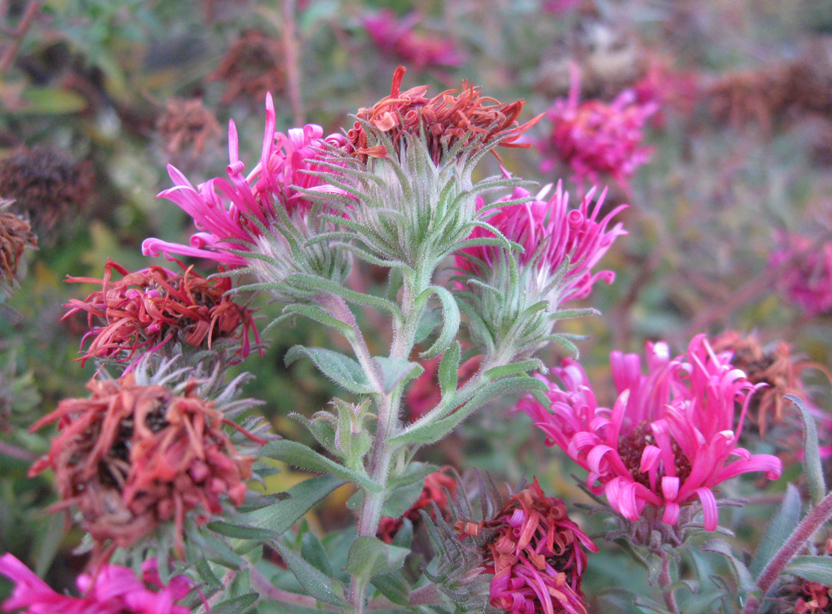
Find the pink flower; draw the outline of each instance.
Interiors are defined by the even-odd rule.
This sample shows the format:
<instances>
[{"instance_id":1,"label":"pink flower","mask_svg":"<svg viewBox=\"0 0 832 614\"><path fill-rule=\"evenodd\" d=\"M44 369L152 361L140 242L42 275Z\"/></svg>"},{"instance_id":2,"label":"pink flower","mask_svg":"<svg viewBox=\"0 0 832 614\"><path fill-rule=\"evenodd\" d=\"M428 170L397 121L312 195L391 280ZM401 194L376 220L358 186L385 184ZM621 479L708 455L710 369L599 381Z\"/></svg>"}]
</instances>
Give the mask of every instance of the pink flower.
<instances>
[{"instance_id":1,"label":"pink flower","mask_svg":"<svg viewBox=\"0 0 832 614\"><path fill-rule=\"evenodd\" d=\"M142 565L142 579L137 578L131 568L115 565L103 565L95 576L81 574L75 581L83 597L74 597L58 594L14 556L8 553L0 557L0 573L6 576L16 585L10 598L3 603L2 609L6 612L20 610L22 614L107 614L189 614L190 608L173 604L182 599L193 589L193 582L185 576L174 576L167 586L163 584L157 570L156 559L150 559Z\"/></svg>"},{"instance_id":2,"label":"pink flower","mask_svg":"<svg viewBox=\"0 0 832 614\"><path fill-rule=\"evenodd\" d=\"M702 334L691 341L686 355L671 359L666 342L648 343L646 349L647 375L643 374L641 359L637 354L612 353L610 358L614 383L619 395L612 409L599 407L583 369L573 360L565 359L562 367L552 369L564 386L549 385L550 412L527 396L520 405L546 434L550 445L556 444L589 473L586 483L597 494L605 494L611 506L628 520L636 521L646 505L663 510L662 522L676 525L682 506L698 499L702 504L705 530L717 528L717 507L713 489L722 482L743 473L763 470L769 479L777 479L781 472L781 460L769 454L752 455L737 445L750 397L756 388L741 371L730 366L731 352L716 354ZM739 421L734 422L737 403L741 406Z\"/></svg>"},{"instance_id":3,"label":"pink flower","mask_svg":"<svg viewBox=\"0 0 832 614\"><path fill-rule=\"evenodd\" d=\"M266 123L261 160L247 176L243 174L244 164L239 158L239 147L236 127L232 119L229 124L229 151L230 163L227 168L228 180L218 177L194 187L180 171L168 164L168 170L175 186L158 194L177 204L192 217L199 232L192 235L189 246L167 242L152 238L144 241L142 247L144 255L177 254L210 259L233 266L244 266L246 259L232 251L251 252L265 228L281 223L282 216L276 207L280 207L298 224L313 205L294 188L312 189L321 185L321 179L306 172L327 170L318 163L326 156L319 151L329 145L342 148L347 143L343 135L331 135L325 138L321 127L311 123L302 128L289 130L287 135L275 131L276 117L272 99L269 94L266 99Z\"/></svg>"},{"instance_id":4,"label":"pink flower","mask_svg":"<svg viewBox=\"0 0 832 614\"><path fill-rule=\"evenodd\" d=\"M784 268L777 282L778 289L790 301L800 306L808 316L812 316L832 311L832 241L819 246L815 245L815 240L807 236L793 234L780 237L781 247L772 253L769 263L771 268Z\"/></svg>"},{"instance_id":5,"label":"pink flower","mask_svg":"<svg viewBox=\"0 0 832 614\"><path fill-rule=\"evenodd\" d=\"M592 273L591 269L598 263L618 236L627 234L620 222L607 231L610 220L627 206L621 204L599 221L598 217L606 194L605 190L590 210L595 192L594 188L587 193L577 208L569 209L569 195L559 182L553 196L547 201L543 200L552 186L545 186L530 202L499 207L496 214L487 219L488 223L498 229L506 238L523 246L525 251L517 257L521 265L531 265L538 268L539 285L542 289L568 258L569 264L563 279L558 285L555 304L588 297L595 282L601 280L610 285L615 280L615 273L609 270ZM479 275L496 266L502 258L502 248L494 245L465 248L464 253L477 260L457 256L457 267ZM528 190L517 187L513 193L497 202L530 197ZM470 239L486 238L494 236L487 230L477 226ZM478 200L478 207L483 208L483 201Z\"/></svg>"},{"instance_id":6,"label":"pink flower","mask_svg":"<svg viewBox=\"0 0 832 614\"><path fill-rule=\"evenodd\" d=\"M628 191L628 182L638 167L648 160L652 150L642 146L643 136L642 130L647 119L660 108L655 101L639 103L635 91L629 89L622 91L611 104L595 100L578 103L580 80L577 68L573 67L571 88L568 99L558 99L546 114L552 123L552 133L537 145L545 157L540 169L544 173L551 171L560 160L571 167L579 186L587 176L594 183L598 182L600 174L608 174Z\"/></svg>"},{"instance_id":7,"label":"pink flower","mask_svg":"<svg viewBox=\"0 0 832 614\"><path fill-rule=\"evenodd\" d=\"M449 66L459 66L464 59L456 50L452 41L428 35L415 33L412 29L422 18L418 13L411 13L400 21L392 10L386 9L373 16L363 18L364 28L380 50L397 56L402 60L409 63L418 71L430 66L440 65Z\"/></svg>"}]
</instances>

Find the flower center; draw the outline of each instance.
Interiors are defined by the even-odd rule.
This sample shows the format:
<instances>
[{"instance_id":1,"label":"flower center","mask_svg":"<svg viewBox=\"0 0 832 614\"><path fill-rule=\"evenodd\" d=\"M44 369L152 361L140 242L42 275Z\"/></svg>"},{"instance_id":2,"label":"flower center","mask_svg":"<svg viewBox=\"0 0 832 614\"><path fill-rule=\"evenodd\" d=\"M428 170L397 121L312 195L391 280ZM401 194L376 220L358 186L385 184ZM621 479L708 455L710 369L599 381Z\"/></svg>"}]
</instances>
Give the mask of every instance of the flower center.
<instances>
[{"instance_id":1,"label":"flower center","mask_svg":"<svg viewBox=\"0 0 832 614\"><path fill-rule=\"evenodd\" d=\"M636 482L650 488L649 474L640 470L641 461L645 447L652 445L657 445L649 422L644 422L628 433L620 436L618 450L620 458ZM675 474L682 482L691 474L691 464L675 440L672 440L671 449L674 458ZM664 467L661 463L657 470L657 479L668 475Z\"/></svg>"}]
</instances>

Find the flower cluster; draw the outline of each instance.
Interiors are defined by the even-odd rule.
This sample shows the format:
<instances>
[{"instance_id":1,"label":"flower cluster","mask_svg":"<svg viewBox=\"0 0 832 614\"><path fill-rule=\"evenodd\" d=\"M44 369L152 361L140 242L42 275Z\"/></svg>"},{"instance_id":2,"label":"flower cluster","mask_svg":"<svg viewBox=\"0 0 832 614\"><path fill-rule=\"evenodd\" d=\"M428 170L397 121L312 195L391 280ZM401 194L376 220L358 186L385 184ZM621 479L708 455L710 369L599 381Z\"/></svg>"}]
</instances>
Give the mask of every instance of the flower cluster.
<instances>
[{"instance_id":1,"label":"flower cluster","mask_svg":"<svg viewBox=\"0 0 832 614\"><path fill-rule=\"evenodd\" d=\"M100 560L106 560L113 549L128 546L152 532L160 523L174 520L176 531L177 549L182 555L182 533L186 513L199 508L197 521L204 522L213 514L221 513L220 495L226 494L235 505L241 504L247 491L246 480L252 476L253 458L240 454L223 429L224 425L232 426L259 443L265 442L226 419L213 402L200 397L195 380L186 382L181 392L158 384L144 385L137 382L135 373L127 373L117 380L92 380L86 385L92 394L90 398L66 399L52 412L34 424L32 431L52 422L58 422L58 435L52 440L49 452L31 467L30 477L48 468L54 469L61 501L52 507L53 511L77 506L82 516L82 526L94 539Z\"/></svg>"},{"instance_id":2,"label":"flower cluster","mask_svg":"<svg viewBox=\"0 0 832 614\"><path fill-rule=\"evenodd\" d=\"M520 126L516 120L524 105L523 99L507 104L481 95L481 88L464 81L460 93L453 90L443 92L431 98L426 98L427 84L401 92L401 83L406 70L401 65L395 71L390 96L384 98L370 108L359 109L354 127L347 133L350 153L363 162L369 157L386 157L390 154L384 144L375 142L361 122L366 122L386 135L392 144L395 155L399 153L403 143L403 135L409 134L418 138L422 133L434 163L439 164L445 152L457 145L475 142L481 147L494 143L508 147L530 147L517 142L521 135L538 121L540 116Z\"/></svg>"},{"instance_id":3,"label":"flower cluster","mask_svg":"<svg viewBox=\"0 0 832 614\"><path fill-rule=\"evenodd\" d=\"M781 246L770 255L769 266L775 269L782 269L782 273L777 281L777 287L787 300L801 307L808 317L832 311L832 242L827 242L820 246L814 247L815 240L807 236L792 234L782 236L780 240Z\"/></svg>"},{"instance_id":4,"label":"flower cluster","mask_svg":"<svg viewBox=\"0 0 832 614\"><path fill-rule=\"evenodd\" d=\"M107 261L103 280L71 277L67 281L100 284L102 289L93 292L83 300L71 299L66 317L86 311L92 341L82 361L92 358L112 358L124 362L131 362L138 351L145 355L159 352L164 347L179 342L195 347L211 349L214 342L220 339L232 339L241 343L236 355L244 359L250 352L250 333L259 344L259 336L250 310L233 302L227 294L231 287L231 280L227 278L206 279L180 263L184 273L177 274L156 265L133 273L113 261ZM114 271L124 277L117 281L112 280Z\"/></svg>"},{"instance_id":5,"label":"flower cluster","mask_svg":"<svg viewBox=\"0 0 832 614\"><path fill-rule=\"evenodd\" d=\"M658 104L652 101L639 104L635 91L628 89L623 91L609 104L596 100L591 100L579 103L580 80L577 71L573 71L571 88L567 99L558 99L545 115L553 123L550 135L537 144L544 157L540 170L544 173L550 172L559 161L568 165L574 173L576 183L581 184L587 176L593 183L597 183L601 174L607 174L625 188L638 167L648 160L652 150L643 146L643 128L648 118L658 110Z\"/></svg>"},{"instance_id":6,"label":"flower cluster","mask_svg":"<svg viewBox=\"0 0 832 614\"><path fill-rule=\"evenodd\" d=\"M535 478L532 485L515 494L494 517L480 522L457 520L455 527L461 539L485 535L487 540L484 550L482 564L485 572L493 575L490 587L490 604L502 611L518 614L530 614L534 612L554 613L587 614L580 585L587 562L586 550L598 551L592 542L568 516L563 500L546 497Z\"/></svg>"},{"instance_id":7,"label":"flower cluster","mask_svg":"<svg viewBox=\"0 0 832 614\"><path fill-rule=\"evenodd\" d=\"M6 206L0 201L0 284L12 285L16 277L23 253L28 248L35 248L37 244L37 238L32 232L30 224L17 215L6 210Z\"/></svg>"},{"instance_id":8,"label":"flower cluster","mask_svg":"<svg viewBox=\"0 0 832 614\"><path fill-rule=\"evenodd\" d=\"M435 66L459 66L462 62L462 57L456 49L452 41L429 35L414 33L413 28L421 19L421 15L415 12L400 20L391 9L384 9L375 15L364 17L363 26L375 44L382 52L392 54L411 65L417 70Z\"/></svg>"},{"instance_id":9,"label":"flower cluster","mask_svg":"<svg viewBox=\"0 0 832 614\"><path fill-rule=\"evenodd\" d=\"M610 359L614 383L619 395L612 408L599 407L585 372L577 362L567 359L552 371L562 381L562 388L551 382L548 396L552 407L545 408L529 397L519 404L546 434L549 445L557 445L588 472L587 485L595 494L605 494L611 506L626 519L636 521L647 505L663 511L662 522L674 526L679 518L681 507L697 500L702 504L705 530L714 530L718 523L717 505L713 490L719 484L742 473L764 471L768 479L777 479L781 471L781 460L768 454L752 455L737 443L754 386L741 371L731 366L731 353L716 354L703 334L692 339L686 355L671 358L666 342L648 343L646 351L647 375L643 374L641 358L636 354L612 353ZM736 405L742 407L739 419L735 420Z\"/></svg>"},{"instance_id":10,"label":"flower cluster","mask_svg":"<svg viewBox=\"0 0 832 614\"><path fill-rule=\"evenodd\" d=\"M59 612L66 614L188 614L191 609L174 603L183 599L192 591L194 584L188 577L179 575L172 577L167 585L160 578L156 559L148 559L142 564L141 579L129 568L117 565L102 565L95 575L82 574L75 580L82 597L73 597L57 593L10 553L0 558L0 572L15 583L12 596L3 603L2 608L5 612L20 610L21 614L52 614Z\"/></svg>"}]
</instances>

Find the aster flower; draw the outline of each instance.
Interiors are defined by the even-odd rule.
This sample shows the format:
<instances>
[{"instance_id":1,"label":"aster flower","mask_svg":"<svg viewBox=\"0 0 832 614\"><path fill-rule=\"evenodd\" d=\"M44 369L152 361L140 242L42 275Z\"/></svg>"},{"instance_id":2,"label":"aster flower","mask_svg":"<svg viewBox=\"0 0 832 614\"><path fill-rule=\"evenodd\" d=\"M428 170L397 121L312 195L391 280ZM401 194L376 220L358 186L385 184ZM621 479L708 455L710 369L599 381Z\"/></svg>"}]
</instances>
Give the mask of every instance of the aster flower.
<instances>
[{"instance_id":1,"label":"aster flower","mask_svg":"<svg viewBox=\"0 0 832 614\"><path fill-rule=\"evenodd\" d=\"M173 576L167 584L163 583L158 572L156 559L149 559L142 564L141 578L137 578L132 569L117 565L102 565L95 575L82 574L75 580L82 597L73 597L57 593L13 555L6 554L0 557L0 573L16 584L12 594L2 605L3 612L19 610L21 614L53 614L58 611L64 614L189 614L190 608L174 604L188 595L194 587L193 581L183 575Z\"/></svg>"},{"instance_id":2,"label":"aster flower","mask_svg":"<svg viewBox=\"0 0 832 614\"><path fill-rule=\"evenodd\" d=\"M579 104L580 79L577 69L572 69L572 82L568 98L557 100L545 115L552 123L552 130L549 136L537 144L544 157L540 172L549 173L560 160L571 168L579 185L587 178L596 184L601 174L607 174L625 188L638 167L648 160L652 150L642 146L643 136L642 130L648 118L658 110L658 104L652 101L639 103L635 92L630 89L624 90L609 104L594 99Z\"/></svg>"},{"instance_id":3,"label":"aster flower","mask_svg":"<svg viewBox=\"0 0 832 614\"><path fill-rule=\"evenodd\" d=\"M581 582L588 561L585 550L598 551L593 543L568 516L563 500L546 497L535 477L533 484L516 494L492 517L479 522L461 518L453 525L463 543L471 540L483 551L481 563L484 573L494 574L490 584L489 598L491 606L507 612L525 614L532 612L586 614Z\"/></svg>"},{"instance_id":4,"label":"aster flower","mask_svg":"<svg viewBox=\"0 0 832 614\"><path fill-rule=\"evenodd\" d=\"M430 517L435 519L435 505L442 514L448 512L450 504L446 492L455 497L458 483L454 477L445 472L448 468L444 468L440 471L434 472L426 476L422 490L416 501L400 518L382 517L377 534L379 538L386 543L391 544L395 536L403 527L405 518L415 525L421 521L421 513L422 509Z\"/></svg>"},{"instance_id":5,"label":"aster flower","mask_svg":"<svg viewBox=\"0 0 832 614\"><path fill-rule=\"evenodd\" d=\"M704 335L692 339L686 354L671 359L666 342L648 343L646 351L647 374L642 374L642 361L638 355L613 352L610 357L614 383L619 395L612 408L599 407L584 371L577 362L567 359L552 372L561 380L562 387L552 383L548 395L552 407L544 408L531 398L524 399L520 405L546 434L549 445L557 445L588 472L587 485L595 494L605 494L613 509L630 521L637 520L646 505L662 511L662 522L674 526L679 519L681 507L698 500L702 506L705 530L712 531L718 526L717 505L713 490L721 483L743 473L764 471L768 479L777 479L781 471L781 460L768 454L753 455L737 445L752 393L756 388L741 370L732 367L730 353L715 354ZM741 408L739 419L734 419L737 405Z\"/></svg>"},{"instance_id":6,"label":"aster flower","mask_svg":"<svg viewBox=\"0 0 832 614\"><path fill-rule=\"evenodd\" d=\"M827 242L820 246L816 246L816 241L811 237L795 234L790 234L779 237L780 247L771 254L769 261L770 267L784 270L777 281L777 287L786 299L802 308L806 315L812 316L832 311L832 242Z\"/></svg>"},{"instance_id":7,"label":"aster flower","mask_svg":"<svg viewBox=\"0 0 832 614\"><path fill-rule=\"evenodd\" d=\"M157 122L157 129L163 139L165 153L172 158L184 157L184 152L189 150L189 158L194 159L203 153L209 143L213 144L217 141L221 131L220 126L214 114L203 106L202 98L182 99L172 98L167 102L164 113L160 116Z\"/></svg>"},{"instance_id":8,"label":"aster flower","mask_svg":"<svg viewBox=\"0 0 832 614\"><path fill-rule=\"evenodd\" d=\"M37 247L37 237L33 234L29 223L14 213L8 210L10 203L4 203L0 200L0 287L13 285L25 250Z\"/></svg>"},{"instance_id":9,"label":"aster flower","mask_svg":"<svg viewBox=\"0 0 832 614\"><path fill-rule=\"evenodd\" d=\"M332 250L318 245L307 248L305 242L320 231L316 213L320 209L304 196L304 191L321 186L322 180L311 172L324 169L321 165L328 156L323 150L343 147L346 143L343 136L334 135L324 138L322 127L311 124L284 134L275 131L276 117L271 95L266 97L266 124L261 159L248 175L243 174L245 165L239 158L237 130L232 119L229 128L229 154L228 179L216 178L194 187L181 172L169 164L168 171L176 186L158 194L175 203L192 216L199 232L192 235L189 246L166 242L154 238L145 240L142 247L144 255L176 254L209 259L234 267L250 266L268 282L281 282L292 272L318 274L341 282L348 271L348 262Z\"/></svg>"},{"instance_id":10,"label":"aster flower","mask_svg":"<svg viewBox=\"0 0 832 614\"><path fill-rule=\"evenodd\" d=\"M434 66L459 66L462 62L462 57L455 48L453 41L429 35L414 33L413 28L423 17L415 11L399 20L391 9L385 9L374 15L365 17L362 21L363 26L377 47L386 54L392 54L411 65L418 71Z\"/></svg>"},{"instance_id":11,"label":"aster flower","mask_svg":"<svg viewBox=\"0 0 832 614\"><path fill-rule=\"evenodd\" d=\"M233 287L229 278L204 278L177 260L184 273L177 274L156 265L133 273L113 261L107 262L103 279L69 277L68 281L100 284L103 289L92 292L84 301L73 299L66 306L70 308L64 319L80 312L86 312L92 340L82 362L90 358L112 358L121 362L132 362L136 353L153 354L176 343L210 350L216 341L233 340L241 343L235 354L241 359L250 353L250 333L260 342L251 311L233 302L226 293ZM112 280L114 272L124 276L120 281Z\"/></svg>"},{"instance_id":12,"label":"aster flower","mask_svg":"<svg viewBox=\"0 0 832 614\"><path fill-rule=\"evenodd\" d=\"M362 107L355 116L359 119L347 134L350 154L365 162L368 157L387 157L391 149L368 131L365 123L383 133L392 146L393 153L397 156L406 142L405 133L424 140L433 162L439 165L445 153L458 145L477 143L477 149L496 144L507 147L530 147L517 141L521 135L539 120L539 116L520 126L516 120L524 105L523 99L507 104L481 95L481 89L464 80L460 94L453 90L445 91L431 98L426 97L428 85L418 86L402 92L401 85L406 69L400 65L395 71L390 96L384 98L368 109Z\"/></svg>"},{"instance_id":13,"label":"aster flower","mask_svg":"<svg viewBox=\"0 0 832 614\"><path fill-rule=\"evenodd\" d=\"M76 507L80 510L82 528L90 533L95 543L94 559L104 561L116 547L127 547L154 531L161 522L174 521L177 553L183 556L182 535L186 513L194 510L197 522L204 523L222 511L220 496L225 494L235 506L242 503L247 490L246 482L252 475L253 457L239 452L222 427L230 426L261 445L266 441L231 422L214 402L200 396L198 380L190 380L175 388L144 381L147 377L140 371L125 374L117 380L93 379L86 385L92 394L89 398L64 399L55 410L31 426L32 432L53 421L58 423L58 435L52 440L49 452L33 465L29 473L31 477L48 468L54 469L60 500L50 510L55 511ZM219 397L227 402L228 392Z\"/></svg>"}]
</instances>

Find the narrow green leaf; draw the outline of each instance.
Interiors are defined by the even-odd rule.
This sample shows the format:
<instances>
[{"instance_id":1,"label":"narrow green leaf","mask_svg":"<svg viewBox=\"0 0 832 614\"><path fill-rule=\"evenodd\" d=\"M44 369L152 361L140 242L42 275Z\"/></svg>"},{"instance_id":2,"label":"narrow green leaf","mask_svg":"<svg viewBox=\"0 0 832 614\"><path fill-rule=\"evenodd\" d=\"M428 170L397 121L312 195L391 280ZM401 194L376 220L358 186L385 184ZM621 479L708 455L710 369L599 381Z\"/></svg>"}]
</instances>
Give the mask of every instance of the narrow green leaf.
<instances>
[{"instance_id":1,"label":"narrow green leaf","mask_svg":"<svg viewBox=\"0 0 832 614\"><path fill-rule=\"evenodd\" d=\"M260 528L248 525L244 525L232 523L220 520L209 522L207 527L211 530L220 535L237 539L256 540L265 542L274 539L278 534L270 530Z\"/></svg>"},{"instance_id":2,"label":"narrow green leaf","mask_svg":"<svg viewBox=\"0 0 832 614\"><path fill-rule=\"evenodd\" d=\"M538 359L530 359L490 369L483 374L487 380L492 381L505 376L514 375L534 370L545 372L547 367Z\"/></svg>"},{"instance_id":3,"label":"narrow green leaf","mask_svg":"<svg viewBox=\"0 0 832 614\"><path fill-rule=\"evenodd\" d=\"M302 535L301 540L301 554L304 559L328 577L333 577L333 571L327 554L319 538L313 532L309 531Z\"/></svg>"},{"instance_id":4,"label":"narrow green leaf","mask_svg":"<svg viewBox=\"0 0 832 614\"><path fill-rule=\"evenodd\" d=\"M328 473L338 478L352 482L371 492L380 492L382 487L371 481L365 476L343 466L325 457L300 443L288 440L278 440L267 443L261 450L261 455L280 460L296 467L319 473Z\"/></svg>"},{"instance_id":5,"label":"narrow green leaf","mask_svg":"<svg viewBox=\"0 0 832 614\"><path fill-rule=\"evenodd\" d=\"M286 277L286 283L298 285L309 289L330 292L339 296L352 303L377 309L391 313L401 322L402 316L401 312L397 305L385 299L360 293L352 290L334 281L307 275L296 274Z\"/></svg>"},{"instance_id":6,"label":"narrow green leaf","mask_svg":"<svg viewBox=\"0 0 832 614\"><path fill-rule=\"evenodd\" d=\"M786 492L782 502L759 544L749 567L750 574L757 579L764 568L793 532L800 521L801 511L801 503L799 491L794 485L788 483Z\"/></svg>"},{"instance_id":7,"label":"narrow green leaf","mask_svg":"<svg viewBox=\"0 0 832 614\"><path fill-rule=\"evenodd\" d=\"M424 359L429 359L438 356L448 349L458 333L460 322L460 310L452 294L446 288L439 286L430 286L425 292L430 292L436 294L442 304L443 312L443 324L442 329L438 338L434 344L424 352L420 353L420 357Z\"/></svg>"},{"instance_id":8,"label":"narrow green leaf","mask_svg":"<svg viewBox=\"0 0 832 614\"><path fill-rule=\"evenodd\" d=\"M382 381L385 392L390 392L403 381L417 377L425 370L421 365L404 359L392 358L379 356L372 358L381 371L382 375Z\"/></svg>"},{"instance_id":9,"label":"narrow green leaf","mask_svg":"<svg viewBox=\"0 0 832 614\"><path fill-rule=\"evenodd\" d=\"M728 560L736 582L739 588L746 592L753 592L756 588L756 584L751 574L745 564L734 555L730 544L723 539L718 538L707 541L701 546L701 550L708 552L714 552L722 555Z\"/></svg>"},{"instance_id":10,"label":"narrow green leaf","mask_svg":"<svg viewBox=\"0 0 832 614\"><path fill-rule=\"evenodd\" d=\"M823 584L825 586L832 586L832 557L824 556L796 556L785 566L785 572L798 576L812 582Z\"/></svg>"},{"instance_id":11,"label":"narrow green leaf","mask_svg":"<svg viewBox=\"0 0 832 614\"><path fill-rule=\"evenodd\" d=\"M373 388L369 382L361 366L354 360L344 355L334 351L322 348L309 348L299 345L295 345L285 355L284 362L288 366L303 356L309 357L323 374L347 390L359 394L370 394L374 392Z\"/></svg>"},{"instance_id":12,"label":"narrow green leaf","mask_svg":"<svg viewBox=\"0 0 832 614\"><path fill-rule=\"evenodd\" d=\"M352 576L369 579L378 575L393 573L402 567L404 560L411 550L386 544L377 538L369 536L357 537L350 548L347 559L347 563L344 570Z\"/></svg>"},{"instance_id":13,"label":"narrow green leaf","mask_svg":"<svg viewBox=\"0 0 832 614\"><path fill-rule=\"evenodd\" d=\"M460 364L461 348L459 342L454 341L443 354L438 369L438 377L441 393L443 399L456 394L458 383L458 373Z\"/></svg>"},{"instance_id":14,"label":"narrow green leaf","mask_svg":"<svg viewBox=\"0 0 832 614\"><path fill-rule=\"evenodd\" d=\"M201 580L207 585L212 588L222 588L222 583L213 572L210 565L206 559L201 557L194 557L196 558L192 561Z\"/></svg>"},{"instance_id":15,"label":"narrow green leaf","mask_svg":"<svg viewBox=\"0 0 832 614\"><path fill-rule=\"evenodd\" d=\"M410 588L404 577L401 573L394 573L392 574L384 574L376 576L371 580L371 584L383 595L395 604L406 608L409 604Z\"/></svg>"},{"instance_id":16,"label":"narrow green leaf","mask_svg":"<svg viewBox=\"0 0 832 614\"><path fill-rule=\"evenodd\" d=\"M333 579L320 571L284 544L278 541L274 545L283 559L292 571L300 584L309 595L320 601L341 607L346 607L346 603L333 586Z\"/></svg>"},{"instance_id":17,"label":"narrow green leaf","mask_svg":"<svg viewBox=\"0 0 832 614\"><path fill-rule=\"evenodd\" d=\"M351 338L355 335L353 329L347 324L327 313L323 310L313 306L297 304L292 304L285 307L283 311L284 315L291 315L298 314L337 330L347 338Z\"/></svg>"},{"instance_id":18,"label":"narrow green leaf","mask_svg":"<svg viewBox=\"0 0 832 614\"><path fill-rule=\"evenodd\" d=\"M815 421L801 398L790 394L784 397L793 403L798 409L801 415L804 427L803 439L804 461L803 461L813 505L819 504L826 495L826 486L820 457L817 431Z\"/></svg>"},{"instance_id":19,"label":"narrow green leaf","mask_svg":"<svg viewBox=\"0 0 832 614\"><path fill-rule=\"evenodd\" d=\"M222 602L216 605L211 607L210 614L239 614L246 611L250 607L259 599L259 593L248 593Z\"/></svg>"}]
</instances>

